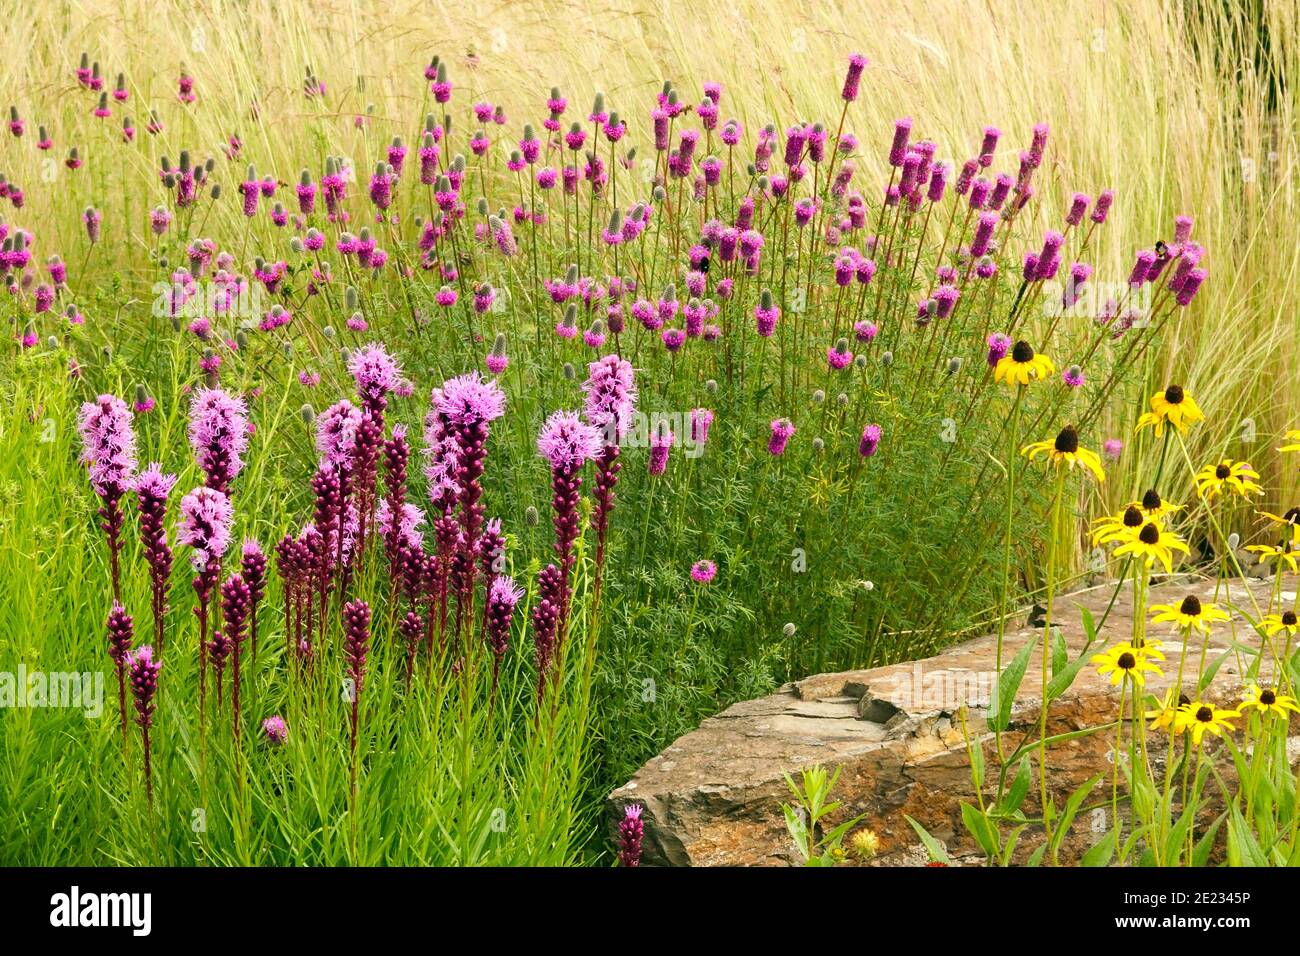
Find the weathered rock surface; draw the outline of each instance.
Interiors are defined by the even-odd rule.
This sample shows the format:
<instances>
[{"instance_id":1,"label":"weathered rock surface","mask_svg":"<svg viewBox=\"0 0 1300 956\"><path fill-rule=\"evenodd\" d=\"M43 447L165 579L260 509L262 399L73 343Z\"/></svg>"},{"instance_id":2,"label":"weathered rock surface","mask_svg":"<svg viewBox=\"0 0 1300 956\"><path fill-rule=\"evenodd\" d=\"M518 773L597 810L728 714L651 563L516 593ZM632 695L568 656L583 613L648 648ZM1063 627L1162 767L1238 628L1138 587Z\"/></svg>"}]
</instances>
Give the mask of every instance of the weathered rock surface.
<instances>
[{"instance_id":1,"label":"weathered rock surface","mask_svg":"<svg viewBox=\"0 0 1300 956\"><path fill-rule=\"evenodd\" d=\"M838 821L862 814L881 840L880 864L921 865L928 859L904 815L917 819L958 858L981 858L961 822L960 802L973 800L971 770L959 714L965 704L967 731L982 740L989 768L987 792L996 784L994 738L984 721L995 679L996 637L988 634L924 660L864 670L817 675L786 685L770 696L733 705L672 744L608 797L609 825L614 828L628 802L643 804L645 865L789 865L797 862L780 807L791 798L783 776L817 764L843 768L833 796L844 803ZM1086 665L1068 691L1049 706L1048 734L1100 726L1115 721L1120 691ZM1095 733L1051 747L1048 784L1058 807L1078 785L1113 763L1113 735ZM1041 697L1041 647L1033 653L1002 741L1008 754L1023 740L1037 739ZM1073 659L1086 643L1079 610L1086 607L1099 622L1115 588L1110 583L1058 599L1056 617ZM1186 578L1151 588L1151 603L1178 603L1189 593L1206 600L1251 606L1245 583L1234 582L1230 596L1212 580ZM1223 705L1239 702L1243 683L1236 654L1227 655L1203 697ZM1090 654L1128 637L1132 627L1130 587L1124 586ZM1096 809L1075 823L1061 860L1075 858L1109 827L1106 809ZM1149 674L1148 691L1161 697L1175 680L1182 647L1180 636L1150 628L1149 635L1163 640L1167 660L1163 679ZM1211 662L1229 648L1233 627L1239 640L1257 647L1258 637L1241 619L1214 627L1206 652ZM1021 616L1010 621L1004 643L1004 662L1042 632ZM1195 676L1202 648L1195 641L1188 651L1187 673ZM1041 840L1027 830L1017 856L1024 857ZM1268 583L1249 584L1261 606L1267 602ZM1031 816L1041 813L1032 793L1022 809ZM1152 752L1152 760L1162 766L1163 752Z\"/></svg>"}]
</instances>

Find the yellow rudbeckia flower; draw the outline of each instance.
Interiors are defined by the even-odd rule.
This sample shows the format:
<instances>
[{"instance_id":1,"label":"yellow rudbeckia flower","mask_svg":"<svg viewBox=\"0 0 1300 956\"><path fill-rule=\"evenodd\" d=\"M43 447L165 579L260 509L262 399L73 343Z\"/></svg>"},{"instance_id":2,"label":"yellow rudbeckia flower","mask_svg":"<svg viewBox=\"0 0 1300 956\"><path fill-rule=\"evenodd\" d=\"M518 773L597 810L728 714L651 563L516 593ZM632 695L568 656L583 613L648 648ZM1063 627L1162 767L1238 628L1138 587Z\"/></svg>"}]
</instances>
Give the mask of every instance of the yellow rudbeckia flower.
<instances>
[{"instance_id":1,"label":"yellow rudbeckia flower","mask_svg":"<svg viewBox=\"0 0 1300 956\"><path fill-rule=\"evenodd\" d=\"M1191 731L1194 745L1199 745L1205 733L1208 732L1221 737L1224 730L1232 731L1236 728L1230 723L1229 718L1240 717L1239 711L1222 709L1197 701L1180 706L1174 722L1175 732Z\"/></svg>"},{"instance_id":2,"label":"yellow rudbeckia flower","mask_svg":"<svg viewBox=\"0 0 1300 956\"><path fill-rule=\"evenodd\" d=\"M1166 573L1172 573L1173 550L1178 550L1188 554L1188 546L1176 535L1163 529L1154 521L1148 521L1135 533L1127 533L1120 539L1123 543L1115 549L1114 555L1119 556L1131 554L1136 558L1143 558L1149 566L1158 560L1165 569Z\"/></svg>"},{"instance_id":3,"label":"yellow rudbeckia flower","mask_svg":"<svg viewBox=\"0 0 1300 956\"><path fill-rule=\"evenodd\" d=\"M1249 545L1246 550L1260 555L1260 562L1265 563L1276 561L1280 564L1284 563L1289 566L1292 573L1300 573L1297 563L1297 553L1280 547L1268 545Z\"/></svg>"},{"instance_id":4,"label":"yellow rudbeckia flower","mask_svg":"<svg viewBox=\"0 0 1300 956\"><path fill-rule=\"evenodd\" d=\"M1286 611L1280 614L1275 613L1267 615L1259 623L1269 638L1281 632L1287 633L1289 637L1294 637L1300 630L1300 624L1294 611Z\"/></svg>"},{"instance_id":5,"label":"yellow rudbeckia flower","mask_svg":"<svg viewBox=\"0 0 1300 956\"><path fill-rule=\"evenodd\" d=\"M1251 494L1263 495L1264 491L1258 483L1259 475L1248 462L1224 459L1221 463L1206 465L1195 477L1198 492L1209 501L1217 494L1228 492L1234 493L1242 497L1247 497Z\"/></svg>"},{"instance_id":6,"label":"yellow rudbeckia flower","mask_svg":"<svg viewBox=\"0 0 1300 956\"><path fill-rule=\"evenodd\" d=\"M1181 432L1186 432L1187 426L1204 419L1204 415L1190 394L1180 385L1172 384L1163 391L1156 394L1150 400L1151 411L1142 415L1139 419L1136 432L1148 427L1154 427L1157 436L1162 436L1166 421Z\"/></svg>"},{"instance_id":7,"label":"yellow rudbeckia flower","mask_svg":"<svg viewBox=\"0 0 1300 956\"><path fill-rule=\"evenodd\" d=\"M1151 720L1150 730L1165 730L1172 733L1179 708L1191 701L1185 694L1180 694L1175 700L1175 689L1170 687L1157 709L1145 712L1145 717Z\"/></svg>"},{"instance_id":8,"label":"yellow rudbeckia flower","mask_svg":"<svg viewBox=\"0 0 1300 956\"><path fill-rule=\"evenodd\" d=\"M1033 443L1022 448L1021 453L1026 455L1031 461L1045 454L1052 463L1058 466L1063 462L1072 469L1077 465L1089 469L1100 483L1106 479L1100 458L1096 453L1080 446L1077 431L1071 426L1066 426L1058 435L1054 442L1044 441Z\"/></svg>"},{"instance_id":9,"label":"yellow rudbeckia flower","mask_svg":"<svg viewBox=\"0 0 1300 956\"><path fill-rule=\"evenodd\" d=\"M1118 686L1125 677L1131 678L1137 686L1143 686L1145 679L1145 673L1150 672L1163 677L1161 669L1149 660L1148 656L1158 656L1163 659L1162 655L1148 647L1137 649L1127 642L1123 642L1102 653L1093 655L1089 661L1096 666L1099 676L1108 677L1112 686Z\"/></svg>"},{"instance_id":10,"label":"yellow rudbeckia flower","mask_svg":"<svg viewBox=\"0 0 1300 956\"><path fill-rule=\"evenodd\" d=\"M1013 386L1027 385L1032 381L1045 379L1056 371L1051 359L1042 354L1036 354L1028 342L1021 340L1016 342L1010 351L998 361L994 369L994 380Z\"/></svg>"},{"instance_id":11,"label":"yellow rudbeckia flower","mask_svg":"<svg viewBox=\"0 0 1300 956\"><path fill-rule=\"evenodd\" d=\"M1246 697L1240 705L1241 709L1253 708L1258 710L1262 713L1270 713L1280 717L1286 717L1288 711L1300 714L1300 707L1294 698L1271 689L1262 689L1257 685L1252 683L1248 688Z\"/></svg>"},{"instance_id":12,"label":"yellow rudbeckia flower","mask_svg":"<svg viewBox=\"0 0 1300 956\"><path fill-rule=\"evenodd\" d=\"M1211 603L1202 603L1196 595L1188 595L1179 605L1167 604L1152 605L1149 610L1153 616L1152 623L1172 623L1178 628L1188 630L1195 629L1209 634L1211 623L1218 621L1227 621L1231 618L1227 612Z\"/></svg>"},{"instance_id":13,"label":"yellow rudbeckia flower","mask_svg":"<svg viewBox=\"0 0 1300 956\"><path fill-rule=\"evenodd\" d=\"M1291 443L1283 446L1277 450L1281 452L1300 452L1300 429L1286 432L1284 440Z\"/></svg>"},{"instance_id":14,"label":"yellow rudbeckia flower","mask_svg":"<svg viewBox=\"0 0 1300 956\"><path fill-rule=\"evenodd\" d=\"M1284 539L1288 537L1293 545L1300 547L1300 507L1290 509L1282 515L1260 511L1256 513L1273 524L1279 526Z\"/></svg>"}]
</instances>

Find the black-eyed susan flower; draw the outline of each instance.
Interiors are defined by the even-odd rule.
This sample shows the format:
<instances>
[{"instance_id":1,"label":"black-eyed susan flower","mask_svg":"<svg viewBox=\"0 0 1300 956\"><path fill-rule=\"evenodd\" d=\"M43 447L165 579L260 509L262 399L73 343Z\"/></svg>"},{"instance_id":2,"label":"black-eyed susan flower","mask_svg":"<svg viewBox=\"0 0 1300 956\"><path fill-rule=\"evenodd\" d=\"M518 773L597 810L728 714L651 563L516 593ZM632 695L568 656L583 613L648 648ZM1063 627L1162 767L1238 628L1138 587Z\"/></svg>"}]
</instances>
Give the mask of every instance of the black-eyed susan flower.
<instances>
[{"instance_id":1,"label":"black-eyed susan flower","mask_svg":"<svg viewBox=\"0 0 1300 956\"><path fill-rule=\"evenodd\" d=\"M1278 692L1272 689L1262 689L1257 685L1252 683L1248 688L1246 696L1240 706L1241 711L1250 708L1259 710L1263 714L1271 714L1285 718L1289 712L1300 713L1300 706L1293 697Z\"/></svg>"},{"instance_id":2,"label":"black-eyed susan flower","mask_svg":"<svg viewBox=\"0 0 1300 956\"><path fill-rule=\"evenodd\" d=\"M1300 507L1293 507L1281 515L1261 511L1256 513L1261 517L1267 520L1273 525L1278 527L1284 541L1289 539L1293 546L1300 547Z\"/></svg>"},{"instance_id":3,"label":"black-eyed susan flower","mask_svg":"<svg viewBox=\"0 0 1300 956\"><path fill-rule=\"evenodd\" d=\"M1300 630L1300 624L1294 611L1286 611L1279 614L1275 613L1267 615L1260 620L1260 625L1268 637L1272 637L1279 633L1284 632L1290 637L1295 637Z\"/></svg>"},{"instance_id":4,"label":"black-eyed susan flower","mask_svg":"<svg viewBox=\"0 0 1300 956\"><path fill-rule=\"evenodd\" d=\"M1208 732L1221 737L1224 730L1236 730L1229 718L1241 716L1239 711L1222 709L1199 701L1194 701L1179 707L1174 722L1174 732L1191 731L1193 744L1199 745L1205 733Z\"/></svg>"},{"instance_id":5,"label":"black-eyed susan flower","mask_svg":"<svg viewBox=\"0 0 1300 956\"><path fill-rule=\"evenodd\" d=\"M1151 520L1144 523L1136 533L1126 533L1119 539L1122 543L1114 551L1115 556L1130 555L1145 560L1149 566L1159 560L1167 573L1172 573L1173 550L1178 550L1188 554L1188 547L1184 541L1176 535L1161 528L1157 521Z\"/></svg>"},{"instance_id":6,"label":"black-eyed susan flower","mask_svg":"<svg viewBox=\"0 0 1300 956\"><path fill-rule=\"evenodd\" d=\"M1092 532L1092 546L1123 539L1129 535L1136 534L1147 521L1138 504L1130 504L1122 511L1114 515L1103 516L1094 522Z\"/></svg>"},{"instance_id":7,"label":"black-eyed susan flower","mask_svg":"<svg viewBox=\"0 0 1300 956\"><path fill-rule=\"evenodd\" d=\"M1162 499L1158 491L1153 488L1145 492L1139 504L1144 515L1148 518L1163 518L1180 510L1182 506L1166 500Z\"/></svg>"},{"instance_id":8,"label":"black-eyed susan flower","mask_svg":"<svg viewBox=\"0 0 1300 956\"><path fill-rule=\"evenodd\" d=\"M1294 452L1300 452L1300 430L1287 431L1285 435L1284 441L1289 443L1279 448L1278 451L1287 453Z\"/></svg>"},{"instance_id":9,"label":"black-eyed susan flower","mask_svg":"<svg viewBox=\"0 0 1300 956\"><path fill-rule=\"evenodd\" d=\"M1090 662L1097 666L1098 675L1108 677L1112 686L1118 686L1125 677L1131 678L1137 686L1143 686L1145 679L1145 673L1154 673L1158 676L1163 676L1161 669L1149 659L1157 655L1162 659L1157 650L1148 646L1141 648L1134 648L1131 643L1125 642L1116 645L1105 652L1091 656Z\"/></svg>"},{"instance_id":10,"label":"black-eyed susan flower","mask_svg":"<svg viewBox=\"0 0 1300 956\"><path fill-rule=\"evenodd\" d=\"M1182 706L1190 703L1190 698L1185 694L1178 694L1175 699L1175 689L1171 687L1155 710L1146 711L1144 716L1151 720L1150 729L1173 732L1178 710Z\"/></svg>"},{"instance_id":11,"label":"black-eyed susan flower","mask_svg":"<svg viewBox=\"0 0 1300 956\"><path fill-rule=\"evenodd\" d=\"M1211 500L1215 495L1229 493L1244 497L1254 494L1263 495L1264 491L1258 483L1259 475L1248 462L1225 459L1220 463L1207 465L1197 474L1195 479L1198 492L1207 500Z\"/></svg>"},{"instance_id":12,"label":"black-eyed susan flower","mask_svg":"<svg viewBox=\"0 0 1300 956\"><path fill-rule=\"evenodd\" d=\"M1005 382L1012 386L1027 385L1032 381L1043 380L1055 373L1055 366L1051 359L1042 354L1037 354L1027 341L1021 340L1015 343L1011 350L998 361L994 368L994 382Z\"/></svg>"},{"instance_id":13,"label":"black-eyed susan flower","mask_svg":"<svg viewBox=\"0 0 1300 956\"><path fill-rule=\"evenodd\" d=\"M1281 547L1269 545L1249 545L1246 550L1260 555L1259 563L1266 563L1277 562L1280 566L1284 564L1289 567L1292 573L1300 573L1297 563L1297 553Z\"/></svg>"},{"instance_id":14,"label":"black-eyed susan flower","mask_svg":"<svg viewBox=\"0 0 1300 956\"><path fill-rule=\"evenodd\" d=\"M1152 605L1149 610L1152 615L1152 623L1173 623L1175 627L1187 630L1195 629L1207 634L1213 622L1230 620L1230 616L1227 612L1211 603L1202 603L1196 595L1187 595L1179 605L1167 604Z\"/></svg>"},{"instance_id":15,"label":"black-eyed susan flower","mask_svg":"<svg viewBox=\"0 0 1300 956\"><path fill-rule=\"evenodd\" d=\"M1166 422L1173 425L1179 432L1185 432L1189 425L1204 419L1204 415L1192 397L1181 385L1171 384L1163 392L1159 392L1150 399L1151 411L1143 414L1139 419L1136 432L1148 427L1154 427L1157 436L1163 435L1164 426Z\"/></svg>"},{"instance_id":16,"label":"black-eyed susan flower","mask_svg":"<svg viewBox=\"0 0 1300 956\"><path fill-rule=\"evenodd\" d=\"M1077 465L1088 469L1095 475L1098 481L1104 481L1105 477L1100 458L1095 452L1080 446L1078 434L1073 426L1065 426L1058 435L1054 442L1044 441L1033 443L1022 448L1022 452L1032 461L1042 455L1046 455L1049 461L1058 466L1064 463L1072 469Z\"/></svg>"}]
</instances>

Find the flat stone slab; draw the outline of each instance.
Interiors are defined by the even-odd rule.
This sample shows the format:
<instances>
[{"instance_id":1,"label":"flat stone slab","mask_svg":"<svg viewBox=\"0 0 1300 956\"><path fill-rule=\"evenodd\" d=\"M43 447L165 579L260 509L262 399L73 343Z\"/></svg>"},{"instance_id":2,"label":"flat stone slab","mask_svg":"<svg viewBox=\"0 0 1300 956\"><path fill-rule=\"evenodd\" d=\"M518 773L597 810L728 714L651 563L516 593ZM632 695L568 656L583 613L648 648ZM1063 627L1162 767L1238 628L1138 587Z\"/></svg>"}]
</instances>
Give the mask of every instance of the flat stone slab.
<instances>
[{"instance_id":1,"label":"flat stone slab","mask_svg":"<svg viewBox=\"0 0 1300 956\"><path fill-rule=\"evenodd\" d=\"M980 858L961 823L960 801L973 799L969 760L959 714L964 705L968 732L983 741L993 787L995 753L985 720L996 677L996 634L965 641L927 659L868 669L816 675L786 685L767 697L735 704L677 740L607 798L611 832L629 803L642 804L645 827L643 862L648 865L789 865L797 862L780 806L792 798L783 776L819 764L843 769L833 797L844 803L839 820L862 814L881 840L880 864L918 865L927 859L904 815L917 819L957 857ZM1244 686L1241 671L1246 662L1230 652L1234 630L1239 643L1257 648L1261 639L1238 614L1231 622L1217 624L1204 647L1197 637L1188 649L1184 687L1194 680L1202 652L1210 662L1227 653L1203 697L1222 705L1238 703ZM1086 664L1066 693L1052 702L1048 715L1048 735L1104 725L1116 719L1120 691ZM1114 761L1112 735L1099 733L1051 746L1048 783L1058 807L1075 787ZM1226 607L1230 603L1252 609L1248 586L1261 607L1267 605L1270 582L1218 584L1212 579L1181 576L1151 588L1149 603L1180 603L1189 593ZM1085 608L1100 622L1116 589L1113 582L1058 598L1055 617L1073 660L1087 644L1080 613ZM1041 697L1041 647L1033 652L1013 708L1003 745L1009 753L1024 740L1037 739ZM1151 625L1147 637L1163 640L1164 676L1147 675L1147 692L1160 697L1176 682L1182 636L1165 625ZM1123 586L1090 654L1129 637L1133 629L1131 585ZM1076 822L1062 856L1077 856L1110 827L1102 809ZM1004 664L1043 631L1027 626L1027 611L1009 620L1003 644ZM1037 843L1027 830L1019 855L1026 856ZM1041 812L1033 795L1023 807L1031 817Z\"/></svg>"}]
</instances>

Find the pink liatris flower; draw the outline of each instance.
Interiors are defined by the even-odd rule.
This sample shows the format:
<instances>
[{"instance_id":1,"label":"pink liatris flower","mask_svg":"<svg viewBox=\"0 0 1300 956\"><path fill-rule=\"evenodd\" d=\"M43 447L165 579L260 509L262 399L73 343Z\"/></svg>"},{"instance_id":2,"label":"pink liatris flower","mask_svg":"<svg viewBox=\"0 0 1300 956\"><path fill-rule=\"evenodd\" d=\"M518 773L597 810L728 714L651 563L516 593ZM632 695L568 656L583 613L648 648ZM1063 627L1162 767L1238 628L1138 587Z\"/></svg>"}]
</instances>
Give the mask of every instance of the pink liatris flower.
<instances>
[{"instance_id":1,"label":"pink liatris flower","mask_svg":"<svg viewBox=\"0 0 1300 956\"><path fill-rule=\"evenodd\" d=\"M691 578L696 582L702 584L707 584L713 581L717 572L717 568L714 562L707 560L701 560L693 564L690 570Z\"/></svg>"},{"instance_id":2,"label":"pink liatris flower","mask_svg":"<svg viewBox=\"0 0 1300 956\"><path fill-rule=\"evenodd\" d=\"M775 456L780 456L785 450L789 440L796 431L795 426L785 417L771 421L768 448L769 453Z\"/></svg>"},{"instance_id":3,"label":"pink liatris flower","mask_svg":"<svg viewBox=\"0 0 1300 956\"><path fill-rule=\"evenodd\" d=\"M200 390L191 402L190 414L189 439L198 462L207 477L208 486L222 492L229 492L231 483L243 468L243 455L249 445L249 426L246 404L243 399L233 396L220 388Z\"/></svg>"},{"instance_id":4,"label":"pink liatris flower","mask_svg":"<svg viewBox=\"0 0 1300 956\"><path fill-rule=\"evenodd\" d=\"M135 479L134 488L138 502L141 540L146 561L149 565L151 586L151 604L155 627L155 645L160 660L163 655L166 616L170 577L173 565L173 554L167 540L165 525L168 497L177 480L177 475L163 473L158 463L153 463Z\"/></svg>"},{"instance_id":5,"label":"pink liatris flower","mask_svg":"<svg viewBox=\"0 0 1300 956\"><path fill-rule=\"evenodd\" d=\"M110 659L114 662L119 684L119 706L121 729L124 744L127 740L128 728L128 715L126 705L126 668L133 637L133 619L125 611L120 603L114 602L106 623Z\"/></svg>"},{"instance_id":6,"label":"pink liatris flower","mask_svg":"<svg viewBox=\"0 0 1300 956\"><path fill-rule=\"evenodd\" d=\"M382 344L371 343L351 353L347 368L356 383L358 394L364 406L373 412L382 412L387 404L387 395L398 388L402 375L402 369Z\"/></svg>"},{"instance_id":7,"label":"pink liatris flower","mask_svg":"<svg viewBox=\"0 0 1300 956\"><path fill-rule=\"evenodd\" d=\"M366 660L370 636L371 609L365 601L355 600L344 606L342 614L345 636L344 651L350 685L348 695L350 699L351 753L355 758L357 737L359 706L366 673ZM353 769L353 788L355 791L355 763Z\"/></svg>"},{"instance_id":8,"label":"pink liatris flower","mask_svg":"<svg viewBox=\"0 0 1300 956\"><path fill-rule=\"evenodd\" d=\"M501 662L508 648L512 618L517 605L524 595L523 588L517 587L511 576L499 575L493 579L488 592L486 612L486 634L489 646L494 658L494 685L498 674Z\"/></svg>"},{"instance_id":9,"label":"pink liatris flower","mask_svg":"<svg viewBox=\"0 0 1300 956\"><path fill-rule=\"evenodd\" d=\"M197 571L202 571L222 558L230 544L233 509L226 495L221 491L210 487L200 486L182 498L178 540L192 549L191 564Z\"/></svg>"},{"instance_id":10,"label":"pink liatris flower","mask_svg":"<svg viewBox=\"0 0 1300 956\"><path fill-rule=\"evenodd\" d=\"M571 598L570 580L575 560L574 546L578 533L582 465L600 455L602 448L601 433L596 427L585 422L573 411L556 411L545 421L537 441L538 452L549 461L552 476L555 546L561 573L561 597L558 624L559 633L563 635Z\"/></svg>"},{"instance_id":11,"label":"pink liatris flower","mask_svg":"<svg viewBox=\"0 0 1300 956\"><path fill-rule=\"evenodd\" d=\"M629 868L638 867L641 859L644 830L642 819L642 806L630 803L625 809L624 818L618 825L619 841L618 855L621 866Z\"/></svg>"},{"instance_id":12,"label":"pink liatris flower","mask_svg":"<svg viewBox=\"0 0 1300 956\"><path fill-rule=\"evenodd\" d=\"M122 497L131 486L137 464L135 438L132 422L132 414L124 401L112 395L103 394L94 402L81 405L78 422L83 448L81 459L87 466L92 487L101 500L99 515L109 548L111 581L114 600L121 600L119 557L124 516L120 504Z\"/></svg>"}]
</instances>

